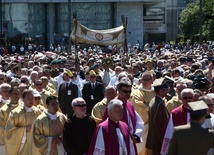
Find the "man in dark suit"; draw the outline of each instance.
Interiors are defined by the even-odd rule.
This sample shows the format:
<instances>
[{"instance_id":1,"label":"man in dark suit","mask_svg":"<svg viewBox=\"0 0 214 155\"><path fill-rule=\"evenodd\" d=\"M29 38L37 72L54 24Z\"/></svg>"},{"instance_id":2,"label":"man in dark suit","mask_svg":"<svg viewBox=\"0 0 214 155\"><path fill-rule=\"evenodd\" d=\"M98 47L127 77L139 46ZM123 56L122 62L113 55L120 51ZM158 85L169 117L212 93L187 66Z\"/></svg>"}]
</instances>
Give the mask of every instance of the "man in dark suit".
<instances>
[{"instance_id":1,"label":"man in dark suit","mask_svg":"<svg viewBox=\"0 0 214 155\"><path fill-rule=\"evenodd\" d=\"M149 126L148 135L146 143L146 148L152 150L152 155L160 155L161 148L163 140L167 126L169 118L169 114L167 108L166 110L165 104L163 99L167 94L169 90L169 88L167 84L164 79L165 78L158 78L160 79L156 79L153 84L155 91L155 96L151 101L149 104Z\"/></svg>"},{"instance_id":2,"label":"man in dark suit","mask_svg":"<svg viewBox=\"0 0 214 155\"><path fill-rule=\"evenodd\" d=\"M70 109L71 105L73 99L79 97L78 93L79 89L78 91L78 86L72 83L70 79L73 75L71 71L67 69L64 69L63 75L63 79L64 81L59 87L58 95L58 99L61 110L64 113L62 114L68 115L73 114L73 110L71 107Z\"/></svg>"},{"instance_id":3,"label":"man in dark suit","mask_svg":"<svg viewBox=\"0 0 214 155\"><path fill-rule=\"evenodd\" d=\"M82 96L85 101L86 101L87 105L87 112L90 116L91 114L91 112L95 104L101 101L104 97L104 88L102 84L103 83L97 82L96 81L96 74L92 69L89 74L90 74L90 82L84 84L82 91Z\"/></svg>"},{"instance_id":4,"label":"man in dark suit","mask_svg":"<svg viewBox=\"0 0 214 155\"><path fill-rule=\"evenodd\" d=\"M190 102L188 103L191 109L190 114L191 122L186 125L179 126L174 128L174 132L167 151L166 155L206 155L210 147L214 148L214 131L202 128L201 126L204 122L207 114L207 109L208 107L204 101L196 101L194 102Z\"/></svg>"}]
</instances>

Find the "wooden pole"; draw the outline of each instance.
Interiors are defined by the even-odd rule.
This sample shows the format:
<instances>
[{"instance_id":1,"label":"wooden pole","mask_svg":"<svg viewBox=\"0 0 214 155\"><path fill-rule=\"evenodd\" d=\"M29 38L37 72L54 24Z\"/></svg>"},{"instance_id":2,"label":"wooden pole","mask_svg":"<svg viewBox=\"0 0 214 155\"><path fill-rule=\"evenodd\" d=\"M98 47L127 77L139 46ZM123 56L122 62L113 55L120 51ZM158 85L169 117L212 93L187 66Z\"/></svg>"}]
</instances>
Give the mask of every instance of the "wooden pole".
<instances>
[{"instance_id":1,"label":"wooden pole","mask_svg":"<svg viewBox=\"0 0 214 155\"><path fill-rule=\"evenodd\" d=\"M124 37L125 35L124 44L124 53L127 53L128 52L127 41L127 37L126 33L128 20L127 21L127 17L126 16L126 20L123 14L121 17L122 18L122 22L124 29Z\"/></svg>"},{"instance_id":2,"label":"wooden pole","mask_svg":"<svg viewBox=\"0 0 214 155\"><path fill-rule=\"evenodd\" d=\"M78 59L78 55L77 42L76 38L77 26L78 22L77 24L77 13L75 10L73 13L74 29L74 43L75 53L75 57L76 61L75 59L76 64L78 61L79 63Z\"/></svg>"},{"instance_id":3,"label":"wooden pole","mask_svg":"<svg viewBox=\"0 0 214 155\"><path fill-rule=\"evenodd\" d=\"M71 0L68 0L68 32L70 36L71 33ZM69 42L68 53L71 53L71 41L69 38Z\"/></svg>"}]
</instances>

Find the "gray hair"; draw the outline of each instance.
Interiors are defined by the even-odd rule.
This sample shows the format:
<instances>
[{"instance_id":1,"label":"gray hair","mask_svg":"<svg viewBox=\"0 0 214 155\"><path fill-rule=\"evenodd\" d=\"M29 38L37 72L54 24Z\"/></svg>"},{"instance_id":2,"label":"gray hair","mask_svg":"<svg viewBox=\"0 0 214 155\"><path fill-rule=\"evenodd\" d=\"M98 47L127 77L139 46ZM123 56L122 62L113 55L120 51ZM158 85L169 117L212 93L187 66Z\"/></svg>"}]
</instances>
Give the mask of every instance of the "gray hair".
<instances>
[{"instance_id":1,"label":"gray hair","mask_svg":"<svg viewBox=\"0 0 214 155\"><path fill-rule=\"evenodd\" d=\"M164 63L164 60L158 60L157 63Z\"/></svg>"},{"instance_id":2,"label":"gray hair","mask_svg":"<svg viewBox=\"0 0 214 155\"><path fill-rule=\"evenodd\" d=\"M6 87L7 88L11 88L11 85L10 85L6 83L2 83L0 86L0 92L1 90L1 89Z\"/></svg>"},{"instance_id":3,"label":"gray hair","mask_svg":"<svg viewBox=\"0 0 214 155\"><path fill-rule=\"evenodd\" d=\"M16 78L14 78L10 81L13 83L13 82L17 82L20 83L20 79Z\"/></svg>"},{"instance_id":4,"label":"gray hair","mask_svg":"<svg viewBox=\"0 0 214 155\"><path fill-rule=\"evenodd\" d=\"M122 71L123 71L123 68L119 66L116 66L114 70L119 69Z\"/></svg>"},{"instance_id":5,"label":"gray hair","mask_svg":"<svg viewBox=\"0 0 214 155\"><path fill-rule=\"evenodd\" d=\"M106 87L105 88L105 92L107 92L109 90L114 89L112 90L116 91L114 86L108 86Z\"/></svg>"},{"instance_id":6,"label":"gray hair","mask_svg":"<svg viewBox=\"0 0 214 155\"><path fill-rule=\"evenodd\" d=\"M0 72L0 75L5 76L6 76L6 73L2 72Z\"/></svg>"},{"instance_id":7,"label":"gray hair","mask_svg":"<svg viewBox=\"0 0 214 155\"><path fill-rule=\"evenodd\" d=\"M194 90L190 88L186 88L182 90L181 93L181 97L182 97L184 93L191 93L194 97Z\"/></svg>"},{"instance_id":8,"label":"gray hair","mask_svg":"<svg viewBox=\"0 0 214 155\"><path fill-rule=\"evenodd\" d=\"M29 82L29 77L25 75L22 75L20 78L20 80L24 78L28 80Z\"/></svg>"},{"instance_id":9,"label":"gray hair","mask_svg":"<svg viewBox=\"0 0 214 155\"><path fill-rule=\"evenodd\" d=\"M76 105L77 105L78 102L82 102L86 103L84 99L80 97L78 97L74 99L73 100L71 104L72 107Z\"/></svg>"},{"instance_id":10,"label":"gray hair","mask_svg":"<svg viewBox=\"0 0 214 155\"><path fill-rule=\"evenodd\" d=\"M111 100L107 105L108 114L110 110L111 111L115 106L122 106L123 104L124 103L120 100L119 99L115 99Z\"/></svg>"},{"instance_id":11,"label":"gray hair","mask_svg":"<svg viewBox=\"0 0 214 155\"><path fill-rule=\"evenodd\" d=\"M30 73L30 77L32 74L37 74L38 76L38 72L37 71L33 71Z\"/></svg>"},{"instance_id":12,"label":"gray hair","mask_svg":"<svg viewBox=\"0 0 214 155\"><path fill-rule=\"evenodd\" d=\"M122 72L118 75L118 81L120 81L123 77L127 77L128 76L127 72L124 71Z\"/></svg>"},{"instance_id":13,"label":"gray hair","mask_svg":"<svg viewBox=\"0 0 214 155\"><path fill-rule=\"evenodd\" d=\"M127 77L123 77L117 84L116 88L119 90L123 87L132 87L132 84L129 78Z\"/></svg>"},{"instance_id":14,"label":"gray hair","mask_svg":"<svg viewBox=\"0 0 214 155\"><path fill-rule=\"evenodd\" d=\"M34 63L33 61L32 61L28 61L28 65L31 63L35 64Z\"/></svg>"}]
</instances>

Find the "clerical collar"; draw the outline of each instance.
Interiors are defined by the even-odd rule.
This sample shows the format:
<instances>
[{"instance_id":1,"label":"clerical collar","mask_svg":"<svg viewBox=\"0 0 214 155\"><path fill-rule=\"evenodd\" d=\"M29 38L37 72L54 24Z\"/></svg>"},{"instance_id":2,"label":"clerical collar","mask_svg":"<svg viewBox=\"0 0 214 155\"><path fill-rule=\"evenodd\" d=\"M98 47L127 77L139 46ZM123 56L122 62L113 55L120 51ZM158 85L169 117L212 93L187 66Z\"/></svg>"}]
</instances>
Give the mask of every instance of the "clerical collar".
<instances>
[{"instance_id":1,"label":"clerical collar","mask_svg":"<svg viewBox=\"0 0 214 155\"><path fill-rule=\"evenodd\" d=\"M33 111L32 107L30 108L29 108L25 106L24 107L27 112L32 112Z\"/></svg>"},{"instance_id":2,"label":"clerical collar","mask_svg":"<svg viewBox=\"0 0 214 155\"><path fill-rule=\"evenodd\" d=\"M119 128L119 122L116 122L109 118L109 120L108 118L109 122L113 127L118 128Z\"/></svg>"},{"instance_id":3,"label":"clerical collar","mask_svg":"<svg viewBox=\"0 0 214 155\"><path fill-rule=\"evenodd\" d=\"M190 108L185 106L182 104L182 108L187 110L187 112L190 112L192 110Z\"/></svg>"},{"instance_id":4,"label":"clerical collar","mask_svg":"<svg viewBox=\"0 0 214 155\"><path fill-rule=\"evenodd\" d=\"M51 120L56 120L57 119L57 115L56 114L52 114L47 111L47 115L49 116Z\"/></svg>"},{"instance_id":5,"label":"clerical collar","mask_svg":"<svg viewBox=\"0 0 214 155\"><path fill-rule=\"evenodd\" d=\"M40 93L39 91L39 94L43 94L44 92L44 91L43 89Z\"/></svg>"},{"instance_id":6,"label":"clerical collar","mask_svg":"<svg viewBox=\"0 0 214 155\"><path fill-rule=\"evenodd\" d=\"M154 91L154 87L149 88L151 89L144 88L142 84L140 84L139 89L145 91L149 92L153 92Z\"/></svg>"},{"instance_id":7,"label":"clerical collar","mask_svg":"<svg viewBox=\"0 0 214 155\"><path fill-rule=\"evenodd\" d=\"M18 105L18 101L17 103L11 103L10 101L10 105L14 107Z\"/></svg>"}]
</instances>

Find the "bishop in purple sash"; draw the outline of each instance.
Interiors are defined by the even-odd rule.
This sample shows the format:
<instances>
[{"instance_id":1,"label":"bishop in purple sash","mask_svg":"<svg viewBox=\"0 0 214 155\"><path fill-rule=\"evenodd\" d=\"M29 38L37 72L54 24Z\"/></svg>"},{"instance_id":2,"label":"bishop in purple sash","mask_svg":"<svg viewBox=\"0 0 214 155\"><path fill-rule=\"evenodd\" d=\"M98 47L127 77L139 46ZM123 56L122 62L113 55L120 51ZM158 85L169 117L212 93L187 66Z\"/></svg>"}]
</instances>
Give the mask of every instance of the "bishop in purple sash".
<instances>
[{"instance_id":1,"label":"bishop in purple sash","mask_svg":"<svg viewBox=\"0 0 214 155\"><path fill-rule=\"evenodd\" d=\"M91 143L90 148L88 155L137 155L136 145L135 144L130 133L130 131L128 125L120 120L123 118L123 110L124 110L122 101L117 99L116 99L109 101L107 108L108 116L109 116L105 121L100 124L99 125L94 133Z\"/></svg>"},{"instance_id":2,"label":"bishop in purple sash","mask_svg":"<svg viewBox=\"0 0 214 155\"><path fill-rule=\"evenodd\" d=\"M139 115L135 110L134 107L130 101L127 100L131 97L130 96L132 87L131 81L127 78L122 78L118 84L117 83L117 88L118 94L117 99L121 100L123 104L122 105L124 110L123 111L123 116L121 120L122 121L126 123L129 127L132 136L135 141L135 142L139 142L143 141L141 139L144 126L144 123ZM108 118L108 114L107 110L109 109L106 109L106 110L103 117L103 121L104 121Z\"/></svg>"}]
</instances>

